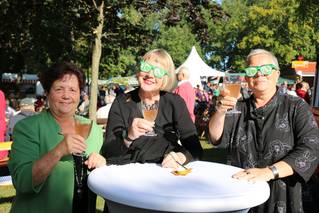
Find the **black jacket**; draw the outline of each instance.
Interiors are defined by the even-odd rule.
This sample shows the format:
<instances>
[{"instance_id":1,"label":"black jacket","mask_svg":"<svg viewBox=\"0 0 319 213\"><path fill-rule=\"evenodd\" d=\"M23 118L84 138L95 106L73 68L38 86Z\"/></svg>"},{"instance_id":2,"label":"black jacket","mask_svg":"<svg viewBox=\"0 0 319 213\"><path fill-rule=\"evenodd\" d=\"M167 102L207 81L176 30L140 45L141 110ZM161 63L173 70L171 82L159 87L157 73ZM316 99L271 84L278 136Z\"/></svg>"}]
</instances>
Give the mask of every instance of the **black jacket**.
<instances>
[{"instance_id":1,"label":"black jacket","mask_svg":"<svg viewBox=\"0 0 319 213\"><path fill-rule=\"evenodd\" d=\"M202 154L202 148L199 142L195 126L190 117L185 102L180 96L167 92L160 92L159 110L155 122L155 129L157 136L152 137L142 136L135 140L128 149L124 144L123 139L135 117L143 118L140 105L141 100L138 95L138 88L128 93L117 96L111 107L108 120L104 144L102 150L102 154L107 160L107 164L123 164L135 162L145 163L143 162L161 163L165 155L171 151L180 152L184 153L186 156L188 161L192 159L199 159ZM178 142L180 139L180 145Z\"/></svg>"}]
</instances>

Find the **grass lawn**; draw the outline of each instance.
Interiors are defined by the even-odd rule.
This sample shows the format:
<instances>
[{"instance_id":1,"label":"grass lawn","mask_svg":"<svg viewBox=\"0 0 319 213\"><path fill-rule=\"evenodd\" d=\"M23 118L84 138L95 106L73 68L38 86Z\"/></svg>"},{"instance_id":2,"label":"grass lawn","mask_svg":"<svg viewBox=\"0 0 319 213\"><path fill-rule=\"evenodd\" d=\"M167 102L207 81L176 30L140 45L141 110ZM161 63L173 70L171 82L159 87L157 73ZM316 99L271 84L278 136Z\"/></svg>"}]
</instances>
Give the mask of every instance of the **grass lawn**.
<instances>
[{"instance_id":1,"label":"grass lawn","mask_svg":"<svg viewBox=\"0 0 319 213\"><path fill-rule=\"evenodd\" d=\"M202 139L201 144L204 150L203 160L205 161L209 161L218 162L224 163L226 160L225 154L226 154L225 150L217 148L212 148L214 147L210 144L206 144L208 143L204 140L203 141ZM15 194L15 190L13 186L0 186L0 213L8 213L10 209L12 201L14 198ZM97 200L96 211L96 212L100 213L103 212L104 202L103 198L102 198L98 196Z\"/></svg>"}]
</instances>

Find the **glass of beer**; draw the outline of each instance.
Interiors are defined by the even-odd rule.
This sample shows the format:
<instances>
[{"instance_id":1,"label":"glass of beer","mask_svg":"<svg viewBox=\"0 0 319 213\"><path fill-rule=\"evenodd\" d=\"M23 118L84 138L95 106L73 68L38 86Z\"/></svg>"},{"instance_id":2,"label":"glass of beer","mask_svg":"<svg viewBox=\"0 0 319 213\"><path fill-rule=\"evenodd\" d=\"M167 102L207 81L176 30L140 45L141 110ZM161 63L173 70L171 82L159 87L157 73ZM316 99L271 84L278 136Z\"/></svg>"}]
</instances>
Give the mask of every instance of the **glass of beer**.
<instances>
[{"instance_id":1,"label":"glass of beer","mask_svg":"<svg viewBox=\"0 0 319 213\"><path fill-rule=\"evenodd\" d=\"M85 178L87 175L87 168L85 164L83 163L86 161L87 157L84 151L83 153L72 153L74 164L75 185L77 195L80 199L81 198L85 184ZM80 123L77 119L75 122L75 133L82 136L85 139L87 139L90 133L92 126L92 122L88 123Z\"/></svg>"},{"instance_id":2,"label":"glass of beer","mask_svg":"<svg viewBox=\"0 0 319 213\"><path fill-rule=\"evenodd\" d=\"M142 111L144 119L149 120L147 121L155 122L156 117L157 117L159 102L157 101L156 100L154 104L147 104L144 102L142 102ZM145 136L157 136L157 134L155 132L154 127L153 130L146 133Z\"/></svg>"},{"instance_id":3,"label":"glass of beer","mask_svg":"<svg viewBox=\"0 0 319 213\"><path fill-rule=\"evenodd\" d=\"M223 84L224 89L228 90L229 92L229 96L233 97L237 99L240 98L241 92L241 83L242 83L244 79L244 75L241 73L240 73L233 71L226 71L225 74ZM234 106L234 108L226 112L227 114L240 113L242 113L236 109L236 106Z\"/></svg>"}]
</instances>

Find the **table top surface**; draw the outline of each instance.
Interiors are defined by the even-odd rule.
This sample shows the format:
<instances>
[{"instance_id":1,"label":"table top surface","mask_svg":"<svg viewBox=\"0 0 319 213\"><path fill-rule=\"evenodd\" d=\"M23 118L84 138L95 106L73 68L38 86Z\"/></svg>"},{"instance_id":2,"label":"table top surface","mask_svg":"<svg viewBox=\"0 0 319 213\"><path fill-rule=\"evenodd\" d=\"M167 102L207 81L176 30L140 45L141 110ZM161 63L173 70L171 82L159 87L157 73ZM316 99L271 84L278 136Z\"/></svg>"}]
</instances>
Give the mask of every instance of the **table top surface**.
<instances>
[{"instance_id":1,"label":"table top surface","mask_svg":"<svg viewBox=\"0 0 319 213\"><path fill-rule=\"evenodd\" d=\"M192 172L185 176L176 176L171 173L172 169L164 168L156 164L130 164L119 166L114 165L101 167L92 171L89 176L88 183L90 189L99 195L109 200L126 205L140 208L174 212L207 212L230 211L245 209L261 204L267 200L269 196L269 187L267 183L262 181L254 183L250 183L243 180L238 180L230 177L235 173L241 170L240 168L222 164L202 161L196 161L188 164L187 167L192 168Z\"/></svg>"}]
</instances>

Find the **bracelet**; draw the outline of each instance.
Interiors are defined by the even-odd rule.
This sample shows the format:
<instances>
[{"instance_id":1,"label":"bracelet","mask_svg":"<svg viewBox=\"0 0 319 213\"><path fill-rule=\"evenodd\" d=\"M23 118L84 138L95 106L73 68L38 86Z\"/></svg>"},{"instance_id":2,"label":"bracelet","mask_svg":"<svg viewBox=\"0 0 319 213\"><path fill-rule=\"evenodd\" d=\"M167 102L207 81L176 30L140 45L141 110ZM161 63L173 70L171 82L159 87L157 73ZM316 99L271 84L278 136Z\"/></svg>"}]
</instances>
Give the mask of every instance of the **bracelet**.
<instances>
[{"instance_id":1,"label":"bracelet","mask_svg":"<svg viewBox=\"0 0 319 213\"><path fill-rule=\"evenodd\" d=\"M277 169L274 165L269 166L267 167L272 171L274 178L274 179L278 179L279 177L279 173Z\"/></svg>"},{"instance_id":2,"label":"bracelet","mask_svg":"<svg viewBox=\"0 0 319 213\"><path fill-rule=\"evenodd\" d=\"M129 139L128 132L127 130L123 130L122 134L122 138L128 142L133 142L134 140L130 138Z\"/></svg>"}]
</instances>

